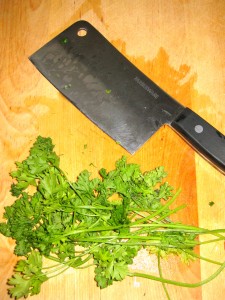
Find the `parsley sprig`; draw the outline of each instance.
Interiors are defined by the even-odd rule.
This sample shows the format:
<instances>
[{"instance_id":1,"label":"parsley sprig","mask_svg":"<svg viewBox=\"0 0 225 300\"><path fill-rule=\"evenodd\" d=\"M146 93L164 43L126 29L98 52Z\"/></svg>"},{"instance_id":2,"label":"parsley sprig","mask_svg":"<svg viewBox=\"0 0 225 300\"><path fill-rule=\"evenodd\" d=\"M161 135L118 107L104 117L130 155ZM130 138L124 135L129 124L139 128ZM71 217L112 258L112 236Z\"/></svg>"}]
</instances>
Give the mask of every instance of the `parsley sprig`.
<instances>
[{"instance_id":1,"label":"parsley sprig","mask_svg":"<svg viewBox=\"0 0 225 300\"><path fill-rule=\"evenodd\" d=\"M12 297L18 298L39 294L42 283L69 268L85 268L95 264L95 279L99 288L104 288L129 276L138 276L162 282L166 295L170 299L165 284L171 284L188 287L196 287L208 282L218 275L225 267L225 263L218 262L211 259L199 256L195 251L195 247L209 243L224 240L224 229L210 230L193 226L171 221L171 215L184 208L183 205L176 208L170 208L181 191L174 192L172 187L164 180L167 175L163 167L159 167L153 170L143 173L138 164L128 164L125 156L116 162L115 169L109 172L104 169L100 169L98 178L91 178L91 174L86 170L80 173L76 181L70 181L59 167L59 156L55 153L51 138L46 138L39 136L30 150L28 158L21 162L16 163L17 169L11 173L14 182L11 187L11 194L17 198L12 205L5 208L4 217L6 221L0 224L0 233L15 240L16 244L14 250L15 254L22 257L15 267L15 272L7 283L12 287L8 290ZM169 255L175 255L185 262L200 259L218 265L218 270L208 278L198 283L185 283L163 278L160 260ZM157 255L160 277L138 272L132 272L129 267L132 263L133 259L143 247L151 254ZM48 266L43 265L43 258L55 261L54 265ZM209 235L208 241L200 242L200 235Z\"/></svg>"}]
</instances>

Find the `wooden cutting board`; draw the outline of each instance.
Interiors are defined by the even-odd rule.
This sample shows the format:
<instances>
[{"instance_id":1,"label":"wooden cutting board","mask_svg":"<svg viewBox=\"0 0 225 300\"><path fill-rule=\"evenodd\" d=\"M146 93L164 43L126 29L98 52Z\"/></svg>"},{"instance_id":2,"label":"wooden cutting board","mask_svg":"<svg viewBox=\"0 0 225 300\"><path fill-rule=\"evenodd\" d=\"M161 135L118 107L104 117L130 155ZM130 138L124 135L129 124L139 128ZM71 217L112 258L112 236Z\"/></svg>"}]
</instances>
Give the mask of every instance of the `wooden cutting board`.
<instances>
[{"instance_id":1,"label":"wooden cutting board","mask_svg":"<svg viewBox=\"0 0 225 300\"><path fill-rule=\"evenodd\" d=\"M67 101L59 93L33 66L27 57L64 29L79 19L87 20L101 32L129 59L148 76L166 91L180 102L190 107L225 134L225 111L224 107L225 85L225 67L224 63L225 43L224 37L225 27L225 2L221 0L215 1L158 1L148 0L116 1L102 0L85 1L33 0L15 1L1 0L0 5L0 125L0 222L6 205L10 205L14 200L10 195L9 190L12 182L9 173L14 167L14 162L25 158L37 135L50 136L55 144L57 153L61 155L61 165L71 179L76 177L82 169L89 169L94 176L99 168L104 167L109 170L113 168L115 161L123 155L127 155L128 161L140 164L143 170L148 170L163 164L168 173L168 182L176 188L183 188L176 205L186 203L187 207L176 216L177 220L207 228L225 228L225 177L200 157L167 126L163 127L133 156L129 154L101 131ZM44 284L40 295L30 298L35 300L48 299L94 300L107 299L134 300L143 299L166 299L161 284L138 278L128 278L102 291L95 286L93 268L88 270L70 270ZM167 286L172 300L186 299L209 300L214 299L223 300L225 293L224 273L210 283L198 289L190 289ZM214 269L211 264L197 262L189 267L178 264L173 260L164 263L164 271L167 277L196 282L209 276ZM6 282L11 275L16 258L13 254L13 241L0 236L0 300L9 299ZM224 244L215 244L201 248L201 254L220 260L224 260ZM141 268L157 275L155 258L140 256ZM213 206L208 205L210 201L215 202Z\"/></svg>"}]
</instances>

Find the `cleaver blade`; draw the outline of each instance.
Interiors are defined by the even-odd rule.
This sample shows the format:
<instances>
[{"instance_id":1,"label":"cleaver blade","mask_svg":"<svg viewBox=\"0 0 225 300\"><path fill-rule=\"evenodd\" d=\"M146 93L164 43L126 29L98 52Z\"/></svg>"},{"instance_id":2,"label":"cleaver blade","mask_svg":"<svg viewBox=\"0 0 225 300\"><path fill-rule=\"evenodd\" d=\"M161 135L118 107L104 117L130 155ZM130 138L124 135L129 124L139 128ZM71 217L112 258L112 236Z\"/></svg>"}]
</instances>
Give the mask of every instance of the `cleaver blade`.
<instances>
[{"instance_id":1,"label":"cleaver blade","mask_svg":"<svg viewBox=\"0 0 225 300\"><path fill-rule=\"evenodd\" d=\"M73 24L42 47L29 57L30 60L41 73L73 104L95 124L133 155L162 125L167 124L183 138L200 154L223 173L225 173L225 136L197 114L189 108L183 106L165 92L129 61L97 30L89 22L81 20Z\"/></svg>"}]
</instances>

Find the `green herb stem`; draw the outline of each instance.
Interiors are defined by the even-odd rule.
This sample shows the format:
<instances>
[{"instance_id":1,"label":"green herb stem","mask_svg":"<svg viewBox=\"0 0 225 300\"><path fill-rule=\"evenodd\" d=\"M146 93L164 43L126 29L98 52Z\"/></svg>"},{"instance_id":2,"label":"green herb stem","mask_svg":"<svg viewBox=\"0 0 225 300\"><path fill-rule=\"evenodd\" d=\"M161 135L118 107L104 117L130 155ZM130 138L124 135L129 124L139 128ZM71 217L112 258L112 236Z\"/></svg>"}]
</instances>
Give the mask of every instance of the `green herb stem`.
<instances>
[{"instance_id":1,"label":"green herb stem","mask_svg":"<svg viewBox=\"0 0 225 300\"><path fill-rule=\"evenodd\" d=\"M194 288L202 286L208 283L218 276L224 269L225 267L225 261L221 266L221 267L217 269L217 271L207 278L199 282L195 283L189 283L181 282L173 280L162 278L164 277L159 277L152 275L143 273L135 272L129 272L127 275L131 277L140 277L153 280L156 281L160 281L160 282L174 285L182 287Z\"/></svg>"}]
</instances>

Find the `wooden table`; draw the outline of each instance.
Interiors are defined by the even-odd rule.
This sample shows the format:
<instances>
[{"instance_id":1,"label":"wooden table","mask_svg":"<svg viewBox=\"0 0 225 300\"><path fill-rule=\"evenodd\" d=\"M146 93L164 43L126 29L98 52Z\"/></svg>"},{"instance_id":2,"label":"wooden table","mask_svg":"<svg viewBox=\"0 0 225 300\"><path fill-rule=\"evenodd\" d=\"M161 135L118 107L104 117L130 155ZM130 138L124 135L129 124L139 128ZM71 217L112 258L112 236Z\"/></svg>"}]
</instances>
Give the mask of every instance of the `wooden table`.
<instances>
[{"instance_id":1,"label":"wooden table","mask_svg":"<svg viewBox=\"0 0 225 300\"><path fill-rule=\"evenodd\" d=\"M64 98L35 68L28 59L30 55L52 38L77 20L84 19L90 22L114 45L129 59L160 86L184 105L189 106L225 134L225 84L225 66L224 62L225 44L225 2L221 0L213 1L201 1L127 0L123 1L97 0L90 1L86 0L33 0L15 1L1 0L0 5L0 115L0 215L2 219L4 206L11 204L13 200L9 191L12 182L9 172L15 167L14 162L25 158L32 144L38 135L52 137L57 153L61 155L61 165L70 178L75 178L81 170L88 168L95 176L96 170L90 163L99 168L104 167L109 170L113 168L115 161L123 155L128 156L128 161L140 164L143 170L148 170L163 164L169 174L167 180L176 188L183 188L177 204L186 203L188 207L176 217L184 222L208 228L225 228L225 177L191 149L172 129L166 126L161 128L133 157L102 132ZM138 278L128 278L104 290L97 288L93 278L93 269L76 271L70 270L44 284L40 295L32 297L32 299L83 300L118 299L122 300L141 299L166 299L162 286L158 283ZM187 299L222 300L225 294L224 272L212 282L198 289L179 288L172 286L167 286L173 300ZM0 300L8 300L6 281L11 275L16 259L13 253L13 241L0 236ZM178 276L183 280L198 281L208 276L215 268L210 264L202 262L189 267L175 266L168 263L166 272L172 277ZM203 247L200 254L224 260L224 244L216 244ZM154 274L154 258L151 265L147 266ZM208 205L210 201L215 202L213 206Z\"/></svg>"}]
</instances>

